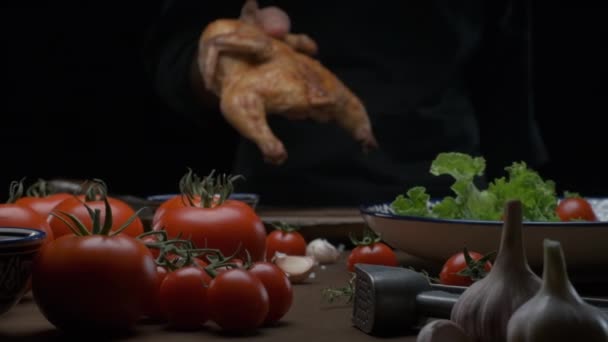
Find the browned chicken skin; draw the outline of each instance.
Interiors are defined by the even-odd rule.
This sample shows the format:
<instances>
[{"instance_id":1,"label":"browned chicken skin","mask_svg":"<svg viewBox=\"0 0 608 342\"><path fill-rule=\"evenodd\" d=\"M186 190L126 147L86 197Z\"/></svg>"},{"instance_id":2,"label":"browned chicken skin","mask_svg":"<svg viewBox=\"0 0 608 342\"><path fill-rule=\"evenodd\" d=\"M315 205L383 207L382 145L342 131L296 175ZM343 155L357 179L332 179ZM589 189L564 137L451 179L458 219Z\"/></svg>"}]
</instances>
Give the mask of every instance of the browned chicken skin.
<instances>
[{"instance_id":1,"label":"browned chicken skin","mask_svg":"<svg viewBox=\"0 0 608 342\"><path fill-rule=\"evenodd\" d=\"M377 143L365 108L359 99L333 74L310 56L316 54L317 44L306 35L288 33L283 39L272 38L257 25L256 16L258 9L256 1L247 0L238 19L220 19L208 24L201 37L198 61L205 87L217 95L220 100L221 110L227 121L243 136L255 142L268 162L280 164L286 160L287 152L284 146L271 130L266 119L266 114L280 114L292 119L311 119L321 122L335 121L361 143L364 149L376 147Z\"/></svg>"}]
</instances>

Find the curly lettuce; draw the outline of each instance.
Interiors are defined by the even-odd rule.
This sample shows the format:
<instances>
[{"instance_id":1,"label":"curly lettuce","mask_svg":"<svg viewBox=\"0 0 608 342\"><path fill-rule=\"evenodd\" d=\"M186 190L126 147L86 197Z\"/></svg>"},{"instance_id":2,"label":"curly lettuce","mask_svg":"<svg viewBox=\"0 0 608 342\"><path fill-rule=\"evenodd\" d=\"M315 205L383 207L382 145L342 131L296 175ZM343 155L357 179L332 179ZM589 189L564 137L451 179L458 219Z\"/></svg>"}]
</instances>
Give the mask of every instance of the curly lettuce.
<instances>
[{"instance_id":1,"label":"curly lettuce","mask_svg":"<svg viewBox=\"0 0 608 342\"><path fill-rule=\"evenodd\" d=\"M417 186L410 189L404 194L398 195L391 205L394 212L399 215L416 216L451 219L500 220L503 212L505 203L510 200L516 199L522 202L524 220L533 221L559 221L555 211L558 201L554 182L549 180L543 180L537 172L528 168L524 162L516 162L505 168L508 177L501 177L489 183L487 189L479 189L475 184L475 179L484 175L486 164L484 157L473 157L466 154L455 152L440 153L432 163L429 172L435 176L448 175L455 179L451 187L454 196L447 196L435 203L429 204L430 196L422 186Z\"/></svg>"}]
</instances>

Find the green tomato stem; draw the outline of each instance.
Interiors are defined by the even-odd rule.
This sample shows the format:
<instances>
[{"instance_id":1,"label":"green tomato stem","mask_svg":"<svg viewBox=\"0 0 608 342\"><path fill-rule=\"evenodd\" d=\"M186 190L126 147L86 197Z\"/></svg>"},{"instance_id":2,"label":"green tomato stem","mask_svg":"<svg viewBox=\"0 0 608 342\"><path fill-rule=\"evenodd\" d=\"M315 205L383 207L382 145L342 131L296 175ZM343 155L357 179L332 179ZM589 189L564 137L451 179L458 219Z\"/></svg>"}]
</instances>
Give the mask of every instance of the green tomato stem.
<instances>
[{"instance_id":1,"label":"green tomato stem","mask_svg":"<svg viewBox=\"0 0 608 342\"><path fill-rule=\"evenodd\" d=\"M48 196L52 194L52 188L51 188L46 180L39 178L36 182L27 188L26 192L26 196L32 197L43 198Z\"/></svg>"},{"instance_id":2,"label":"green tomato stem","mask_svg":"<svg viewBox=\"0 0 608 342\"><path fill-rule=\"evenodd\" d=\"M9 204L13 204L24 195L24 189L23 183L25 179L25 177L18 181L12 181L9 186L9 197L6 203Z\"/></svg>"}]
</instances>

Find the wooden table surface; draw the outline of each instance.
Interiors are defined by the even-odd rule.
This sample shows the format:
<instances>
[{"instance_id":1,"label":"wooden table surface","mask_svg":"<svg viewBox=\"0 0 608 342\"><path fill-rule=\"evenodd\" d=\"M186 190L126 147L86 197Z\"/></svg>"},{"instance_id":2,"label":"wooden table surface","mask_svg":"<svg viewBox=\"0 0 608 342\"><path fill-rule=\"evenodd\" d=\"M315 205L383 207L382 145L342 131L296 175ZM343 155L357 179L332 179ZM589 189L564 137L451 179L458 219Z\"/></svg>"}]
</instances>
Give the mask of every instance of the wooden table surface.
<instances>
[{"instance_id":1,"label":"wooden table surface","mask_svg":"<svg viewBox=\"0 0 608 342\"><path fill-rule=\"evenodd\" d=\"M260 329L258 333L240 338L245 340L274 341L348 341L400 340L404 342L416 340L415 332L407 332L398 336L384 337L369 336L356 328L351 324L352 305L343 303L331 304L324 301L321 294L323 288L345 286L348 282L351 276L346 269L345 261L348 251L344 251L339 263L317 268L314 273L314 278L309 279L306 283L294 285L294 301L292 307L279 326ZM349 232L357 232L365 228L364 223L356 209L296 210L285 210L269 208L259 208L258 213L266 223L279 220L303 226L302 232L308 240L318 237L326 237L335 241L344 241ZM65 341L67 337L55 329L41 314L31 296L27 295L20 303L5 315L0 316L0 342L17 341ZM233 337L222 335L214 325L210 324L203 330L192 332L180 332L168 330L164 325L142 322L136 328L134 334L120 339L126 341L224 341ZM398 252L402 266L428 271L432 275L438 275L440 265L423 260ZM603 297L607 295L605 283L598 287L599 282L591 282L593 286L588 289L582 289L581 294L590 296Z\"/></svg>"},{"instance_id":2,"label":"wooden table surface","mask_svg":"<svg viewBox=\"0 0 608 342\"><path fill-rule=\"evenodd\" d=\"M346 269L345 259L346 253L343 253L343 258L338 263L324 267L317 266L313 277L304 283L294 285L294 301L291 308L279 326L260 329L257 334L240 338L249 341L350 341L348 342L384 340L415 341L415 333L408 333L397 336L380 338L365 334L351 324L352 305L344 302L329 303L322 298L322 288L346 286L351 276ZM0 318L0 342L16 341L65 341L67 337L55 329L40 313L31 295L27 295L18 305ZM163 324L154 324L143 322L137 326L134 334L119 340L124 341L225 341L232 338L221 334L215 326L209 323L206 329L193 332L181 332L168 330Z\"/></svg>"}]
</instances>

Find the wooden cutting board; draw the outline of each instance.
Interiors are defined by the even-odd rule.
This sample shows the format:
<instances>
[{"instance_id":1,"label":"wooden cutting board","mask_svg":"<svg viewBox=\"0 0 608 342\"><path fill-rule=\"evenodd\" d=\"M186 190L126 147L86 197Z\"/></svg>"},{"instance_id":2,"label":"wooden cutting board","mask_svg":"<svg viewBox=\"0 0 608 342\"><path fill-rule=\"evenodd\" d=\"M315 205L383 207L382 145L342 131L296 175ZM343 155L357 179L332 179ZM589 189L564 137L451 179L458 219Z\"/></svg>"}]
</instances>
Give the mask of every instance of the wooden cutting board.
<instances>
[{"instance_id":1,"label":"wooden cutting board","mask_svg":"<svg viewBox=\"0 0 608 342\"><path fill-rule=\"evenodd\" d=\"M261 219L265 222L269 230L273 229L271 224L278 221L301 227L300 231L305 238L309 241L315 238L325 238L333 242L348 243L350 233L360 237L366 228L366 225L360 213L358 208L308 208L302 209L292 208L258 207L256 210Z\"/></svg>"}]
</instances>

